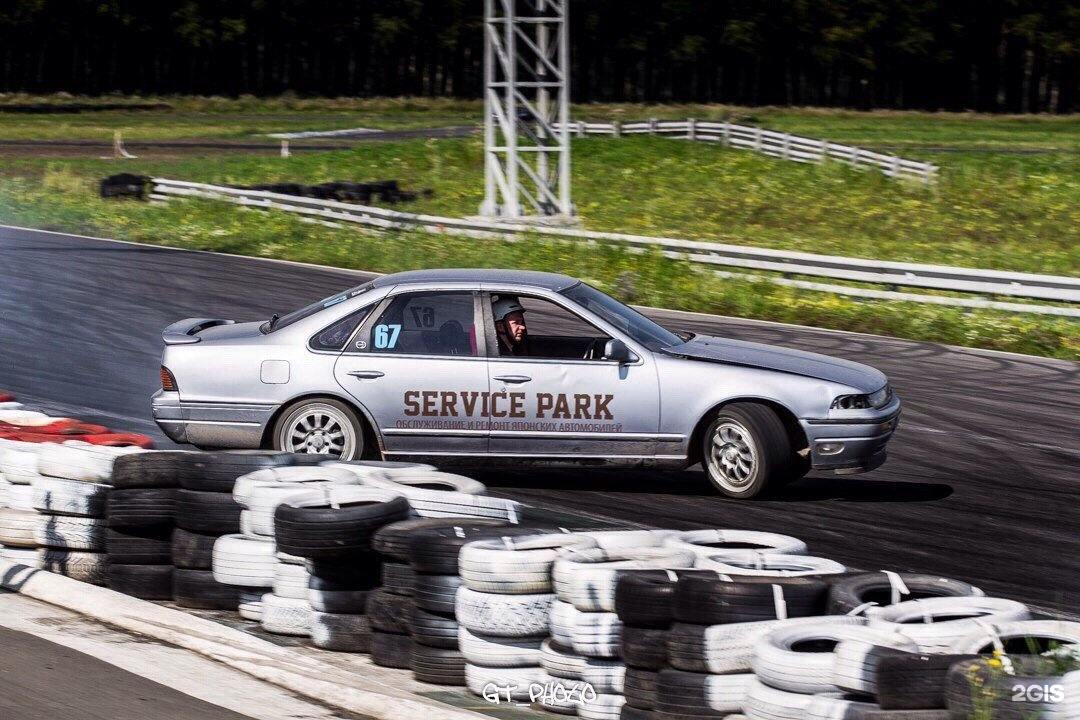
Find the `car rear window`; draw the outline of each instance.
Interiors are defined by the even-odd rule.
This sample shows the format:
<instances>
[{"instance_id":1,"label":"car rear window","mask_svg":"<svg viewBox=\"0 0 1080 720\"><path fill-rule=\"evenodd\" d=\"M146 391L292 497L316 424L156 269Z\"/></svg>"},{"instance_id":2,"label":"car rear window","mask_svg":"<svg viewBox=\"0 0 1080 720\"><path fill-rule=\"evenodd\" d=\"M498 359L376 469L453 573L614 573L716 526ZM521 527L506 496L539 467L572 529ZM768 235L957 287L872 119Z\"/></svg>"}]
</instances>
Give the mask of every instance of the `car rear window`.
<instances>
[{"instance_id":1,"label":"car rear window","mask_svg":"<svg viewBox=\"0 0 1080 720\"><path fill-rule=\"evenodd\" d=\"M268 333L276 331L307 318L333 306L369 291L373 285L372 281L340 293L336 294L280 317L274 322L269 321L262 326L263 333Z\"/></svg>"}]
</instances>

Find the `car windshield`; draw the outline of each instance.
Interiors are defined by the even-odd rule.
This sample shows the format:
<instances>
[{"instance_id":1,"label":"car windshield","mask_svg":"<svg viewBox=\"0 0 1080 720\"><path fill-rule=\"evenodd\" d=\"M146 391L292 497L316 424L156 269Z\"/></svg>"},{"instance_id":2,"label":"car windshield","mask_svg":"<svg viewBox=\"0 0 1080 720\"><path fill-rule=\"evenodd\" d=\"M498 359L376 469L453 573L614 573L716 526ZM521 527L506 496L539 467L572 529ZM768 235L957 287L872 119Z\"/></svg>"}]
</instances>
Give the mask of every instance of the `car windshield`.
<instances>
[{"instance_id":1,"label":"car windshield","mask_svg":"<svg viewBox=\"0 0 1080 720\"><path fill-rule=\"evenodd\" d=\"M269 321L262 326L263 333L273 332L281 329L349 299L366 292L371 289L373 283L369 282L326 298L305 307Z\"/></svg>"},{"instance_id":2,"label":"car windshield","mask_svg":"<svg viewBox=\"0 0 1080 720\"><path fill-rule=\"evenodd\" d=\"M580 283L561 292L562 294L605 320L642 345L653 351L657 351L663 348L684 344L682 339L640 313L598 290L584 283Z\"/></svg>"}]
</instances>

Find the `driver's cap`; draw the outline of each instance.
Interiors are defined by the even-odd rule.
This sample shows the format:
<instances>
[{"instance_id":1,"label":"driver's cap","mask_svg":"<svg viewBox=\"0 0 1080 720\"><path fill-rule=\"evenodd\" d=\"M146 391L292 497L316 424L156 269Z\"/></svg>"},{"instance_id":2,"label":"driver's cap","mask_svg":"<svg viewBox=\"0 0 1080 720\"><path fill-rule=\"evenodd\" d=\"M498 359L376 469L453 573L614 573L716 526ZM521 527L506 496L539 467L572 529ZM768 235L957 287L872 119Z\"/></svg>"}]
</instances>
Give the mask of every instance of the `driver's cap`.
<instances>
[{"instance_id":1,"label":"driver's cap","mask_svg":"<svg viewBox=\"0 0 1080 720\"><path fill-rule=\"evenodd\" d=\"M525 308L520 303L517 297L510 296L501 297L493 302L492 308L495 321L501 321L509 314L515 312L525 312Z\"/></svg>"}]
</instances>

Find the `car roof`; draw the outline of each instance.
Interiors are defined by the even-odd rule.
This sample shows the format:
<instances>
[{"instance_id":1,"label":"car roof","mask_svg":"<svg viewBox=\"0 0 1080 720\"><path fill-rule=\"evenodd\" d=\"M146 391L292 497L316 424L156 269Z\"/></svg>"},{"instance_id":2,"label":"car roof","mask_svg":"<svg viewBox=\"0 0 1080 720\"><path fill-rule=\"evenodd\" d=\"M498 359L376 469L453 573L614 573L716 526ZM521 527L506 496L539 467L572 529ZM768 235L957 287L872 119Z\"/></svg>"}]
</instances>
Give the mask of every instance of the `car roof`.
<instances>
[{"instance_id":1,"label":"car roof","mask_svg":"<svg viewBox=\"0 0 1080 720\"><path fill-rule=\"evenodd\" d=\"M579 280L562 274L523 270L451 268L408 271L391 274L380 277L373 281L373 287L382 287L406 284L416 284L438 282L498 283L538 287L554 291L560 291L578 284Z\"/></svg>"}]
</instances>

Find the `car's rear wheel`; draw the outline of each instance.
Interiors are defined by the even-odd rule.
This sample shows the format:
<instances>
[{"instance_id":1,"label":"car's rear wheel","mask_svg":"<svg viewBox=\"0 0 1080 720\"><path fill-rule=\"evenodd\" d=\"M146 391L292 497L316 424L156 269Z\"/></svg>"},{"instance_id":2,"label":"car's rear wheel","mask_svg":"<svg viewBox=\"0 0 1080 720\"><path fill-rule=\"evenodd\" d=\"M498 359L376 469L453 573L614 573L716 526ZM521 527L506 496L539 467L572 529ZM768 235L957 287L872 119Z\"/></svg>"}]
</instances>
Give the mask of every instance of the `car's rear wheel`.
<instances>
[{"instance_id":1,"label":"car's rear wheel","mask_svg":"<svg viewBox=\"0 0 1080 720\"><path fill-rule=\"evenodd\" d=\"M703 439L703 465L713 485L726 496L737 498L752 498L762 492L770 483L784 477L790 472L794 454L790 438L779 416L767 406L751 403L733 403L720 409L706 429Z\"/></svg>"},{"instance_id":2,"label":"car's rear wheel","mask_svg":"<svg viewBox=\"0 0 1080 720\"><path fill-rule=\"evenodd\" d=\"M302 401L282 414L277 421L273 433L274 449L286 452L326 455L328 459L354 460L362 457L364 449L364 434L361 422L355 411L340 401L328 398L316 398Z\"/></svg>"}]
</instances>

